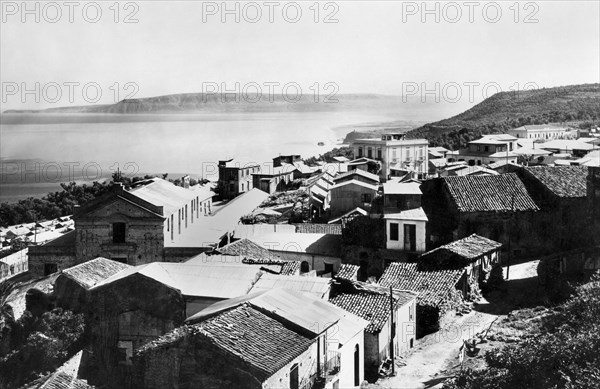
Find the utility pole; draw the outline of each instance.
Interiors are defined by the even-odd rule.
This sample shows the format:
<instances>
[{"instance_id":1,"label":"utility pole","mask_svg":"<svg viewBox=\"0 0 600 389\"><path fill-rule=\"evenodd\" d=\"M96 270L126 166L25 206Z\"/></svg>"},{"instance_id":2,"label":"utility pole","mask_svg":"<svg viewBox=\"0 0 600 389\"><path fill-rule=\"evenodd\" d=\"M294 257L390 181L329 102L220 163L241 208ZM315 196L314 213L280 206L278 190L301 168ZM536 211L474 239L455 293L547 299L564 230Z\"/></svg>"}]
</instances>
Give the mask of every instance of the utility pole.
<instances>
[{"instance_id":1,"label":"utility pole","mask_svg":"<svg viewBox=\"0 0 600 389\"><path fill-rule=\"evenodd\" d=\"M390 288L390 310L391 318L390 343L389 348L390 346L390 354L392 371L391 375L393 376L395 375L395 371L394 348L394 340L396 333L394 321L394 307L393 290L391 285Z\"/></svg>"},{"instance_id":2,"label":"utility pole","mask_svg":"<svg viewBox=\"0 0 600 389\"><path fill-rule=\"evenodd\" d=\"M513 226L509 226L508 233L508 256L507 273L506 278L508 281L509 277L509 274L510 266L512 258L511 237L511 227ZM517 192L516 188L511 197L511 212L509 220L512 221L513 219L514 209L514 205L515 197L517 193Z\"/></svg>"}]
</instances>

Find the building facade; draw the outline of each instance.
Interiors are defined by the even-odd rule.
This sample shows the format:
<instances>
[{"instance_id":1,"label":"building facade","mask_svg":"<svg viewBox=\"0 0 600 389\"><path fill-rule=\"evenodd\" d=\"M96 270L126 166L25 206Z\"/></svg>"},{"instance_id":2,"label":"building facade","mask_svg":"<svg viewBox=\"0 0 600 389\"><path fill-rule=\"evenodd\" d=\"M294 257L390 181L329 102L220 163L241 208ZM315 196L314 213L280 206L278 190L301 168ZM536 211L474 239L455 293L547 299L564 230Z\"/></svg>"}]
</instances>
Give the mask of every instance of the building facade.
<instances>
[{"instance_id":1,"label":"building facade","mask_svg":"<svg viewBox=\"0 0 600 389\"><path fill-rule=\"evenodd\" d=\"M527 125L508 130L507 133L519 139L531 139L535 140L539 139L543 140L560 139L573 139L577 138L577 130L573 130L566 126L547 124L540 125Z\"/></svg>"},{"instance_id":2,"label":"building facade","mask_svg":"<svg viewBox=\"0 0 600 389\"><path fill-rule=\"evenodd\" d=\"M248 192L255 186L253 180L253 174L257 173L261 171L261 166L255 162L250 162L244 163L240 162L236 162L232 159L228 160L223 160L219 161L218 166L219 173L218 190L221 197L225 199L231 199L242 193Z\"/></svg>"},{"instance_id":3,"label":"building facade","mask_svg":"<svg viewBox=\"0 0 600 389\"><path fill-rule=\"evenodd\" d=\"M404 171L408 173L413 172L420 178L426 177L428 170L428 141L425 139L405 139L405 134L385 134L379 139L357 139L352 142L355 158L365 157L371 159L381 162L382 168L379 174L382 181L385 182L391 175L393 169Z\"/></svg>"},{"instance_id":4,"label":"building facade","mask_svg":"<svg viewBox=\"0 0 600 389\"><path fill-rule=\"evenodd\" d=\"M468 143L468 148L449 152L447 152L447 162L456 162L465 161L470 166L477 166L486 165L502 161L509 163L516 163L518 155L513 152L518 148L517 142L517 138L511 135L501 134L495 135L486 135L479 139Z\"/></svg>"}]
</instances>

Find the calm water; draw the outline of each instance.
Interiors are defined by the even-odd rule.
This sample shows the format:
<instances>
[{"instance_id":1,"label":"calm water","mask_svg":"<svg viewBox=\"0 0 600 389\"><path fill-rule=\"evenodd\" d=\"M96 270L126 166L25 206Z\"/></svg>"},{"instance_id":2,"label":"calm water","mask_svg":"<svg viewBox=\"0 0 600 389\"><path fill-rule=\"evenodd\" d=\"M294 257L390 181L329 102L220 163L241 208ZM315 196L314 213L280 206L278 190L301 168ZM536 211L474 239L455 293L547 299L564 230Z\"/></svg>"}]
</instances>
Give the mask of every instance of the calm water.
<instances>
[{"instance_id":1,"label":"calm water","mask_svg":"<svg viewBox=\"0 0 600 389\"><path fill-rule=\"evenodd\" d=\"M67 120L57 120L55 116L47 121L38 114L5 115L0 126L1 187L0 201L9 201L30 196L40 196L52 190L58 190L60 182L73 181L84 182L108 178L116 168L131 176L152 173L178 172L216 179L216 161L234 156L238 160L263 163L280 154L294 153L307 157L323 153L336 146L351 128L339 128L355 124L388 121L399 118L386 115L335 112L295 113L250 113L146 116L104 115L105 120L97 115L86 118L71 117ZM317 146L320 141L325 146Z\"/></svg>"}]
</instances>

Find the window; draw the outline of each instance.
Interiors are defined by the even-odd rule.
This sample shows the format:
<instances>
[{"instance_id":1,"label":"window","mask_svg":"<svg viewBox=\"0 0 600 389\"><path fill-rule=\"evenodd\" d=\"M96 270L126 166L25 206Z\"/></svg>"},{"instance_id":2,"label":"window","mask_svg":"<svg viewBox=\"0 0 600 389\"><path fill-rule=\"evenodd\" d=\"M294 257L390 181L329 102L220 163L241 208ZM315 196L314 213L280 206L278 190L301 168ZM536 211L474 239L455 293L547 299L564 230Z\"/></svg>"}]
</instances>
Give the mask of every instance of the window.
<instances>
[{"instance_id":1,"label":"window","mask_svg":"<svg viewBox=\"0 0 600 389\"><path fill-rule=\"evenodd\" d=\"M361 201L366 204L367 203L371 204L371 194L366 193L361 195Z\"/></svg>"},{"instance_id":2,"label":"window","mask_svg":"<svg viewBox=\"0 0 600 389\"><path fill-rule=\"evenodd\" d=\"M394 241L398 241L399 239L399 227L398 223L390 223L390 240Z\"/></svg>"},{"instance_id":3,"label":"window","mask_svg":"<svg viewBox=\"0 0 600 389\"><path fill-rule=\"evenodd\" d=\"M131 341L118 341L117 348L118 346L118 363L124 365L131 365L131 359L133 348L133 342Z\"/></svg>"},{"instance_id":4,"label":"window","mask_svg":"<svg viewBox=\"0 0 600 389\"><path fill-rule=\"evenodd\" d=\"M382 150L380 149L378 149L377 152L378 159L382 159Z\"/></svg>"},{"instance_id":5,"label":"window","mask_svg":"<svg viewBox=\"0 0 600 389\"><path fill-rule=\"evenodd\" d=\"M118 222L120 223L113 223L112 228L113 226L113 243L125 243L126 233L126 224L124 223Z\"/></svg>"},{"instance_id":6,"label":"window","mask_svg":"<svg viewBox=\"0 0 600 389\"><path fill-rule=\"evenodd\" d=\"M58 271L58 267L56 263L47 263L45 264L44 265L44 274L45 276L48 275L55 273Z\"/></svg>"},{"instance_id":7,"label":"window","mask_svg":"<svg viewBox=\"0 0 600 389\"><path fill-rule=\"evenodd\" d=\"M358 149L358 157L362 157L363 155L363 149L364 148L360 147Z\"/></svg>"},{"instance_id":8,"label":"window","mask_svg":"<svg viewBox=\"0 0 600 389\"><path fill-rule=\"evenodd\" d=\"M300 269L301 273L306 273L310 271L309 263L307 261L303 261L302 260Z\"/></svg>"},{"instance_id":9,"label":"window","mask_svg":"<svg viewBox=\"0 0 600 389\"><path fill-rule=\"evenodd\" d=\"M481 166L482 163L481 160L477 160L477 165L480 166Z\"/></svg>"},{"instance_id":10,"label":"window","mask_svg":"<svg viewBox=\"0 0 600 389\"><path fill-rule=\"evenodd\" d=\"M333 264L326 263L324 264L325 270L325 274L331 274L333 276L334 269Z\"/></svg>"},{"instance_id":11,"label":"window","mask_svg":"<svg viewBox=\"0 0 600 389\"><path fill-rule=\"evenodd\" d=\"M244 189L244 183L242 183L241 186L241 190L243 193Z\"/></svg>"},{"instance_id":12,"label":"window","mask_svg":"<svg viewBox=\"0 0 600 389\"><path fill-rule=\"evenodd\" d=\"M485 152L489 152L489 146L484 146L484 150Z\"/></svg>"},{"instance_id":13,"label":"window","mask_svg":"<svg viewBox=\"0 0 600 389\"><path fill-rule=\"evenodd\" d=\"M481 146L477 145L477 151L481 151Z\"/></svg>"},{"instance_id":14,"label":"window","mask_svg":"<svg viewBox=\"0 0 600 389\"><path fill-rule=\"evenodd\" d=\"M230 183L230 187L229 190L230 192L234 192L235 190L235 188L234 183Z\"/></svg>"},{"instance_id":15,"label":"window","mask_svg":"<svg viewBox=\"0 0 600 389\"><path fill-rule=\"evenodd\" d=\"M290 381L289 385L290 389L298 389L299 387L299 383L298 363L294 363L290 369L290 373L289 378L290 376Z\"/></svg>"},{"instance_id":16,"label":"window","mask_svg":"<svg viewBox=\"0 0 600 389\"><path fill-rule=\"evenodd\" d=\"M369 147L367 149L367 156L368 158L372 158L372 149L373 148Z\"/></svg>"}]
</instances>

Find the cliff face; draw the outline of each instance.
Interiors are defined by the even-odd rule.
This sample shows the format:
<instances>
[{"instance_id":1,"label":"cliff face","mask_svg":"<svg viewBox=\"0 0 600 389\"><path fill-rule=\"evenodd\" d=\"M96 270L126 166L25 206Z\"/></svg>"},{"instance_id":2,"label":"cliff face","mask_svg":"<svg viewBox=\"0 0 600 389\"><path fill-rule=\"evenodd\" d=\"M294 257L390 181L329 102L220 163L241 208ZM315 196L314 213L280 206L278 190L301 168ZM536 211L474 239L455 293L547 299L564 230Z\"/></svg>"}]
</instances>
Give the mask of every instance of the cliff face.
<instances>
[{"instance_id":1,"label":"cliff face","mask_svg":"<svg viewBox=\"0 0 600 389\"><path fill-rule=\"evenodd\" d=\"M387 112L401 114L413 109L422 109L424 105L417 101L404 101L400 96L394 96L367 94L343 94L315 96L312 91L305 91L297 96L284 96L280 93L270 95L265 92L259 99L257 95L229 94L216 93L212 94L200 93L176 94L153 97L122 100L115 104L52 108L40 111L26 110L28 111L10 110L3 113L100 113L123 114L152 113L188 113L211 112L304 112L358 111Z\"/></svg>"}]
</instances>

